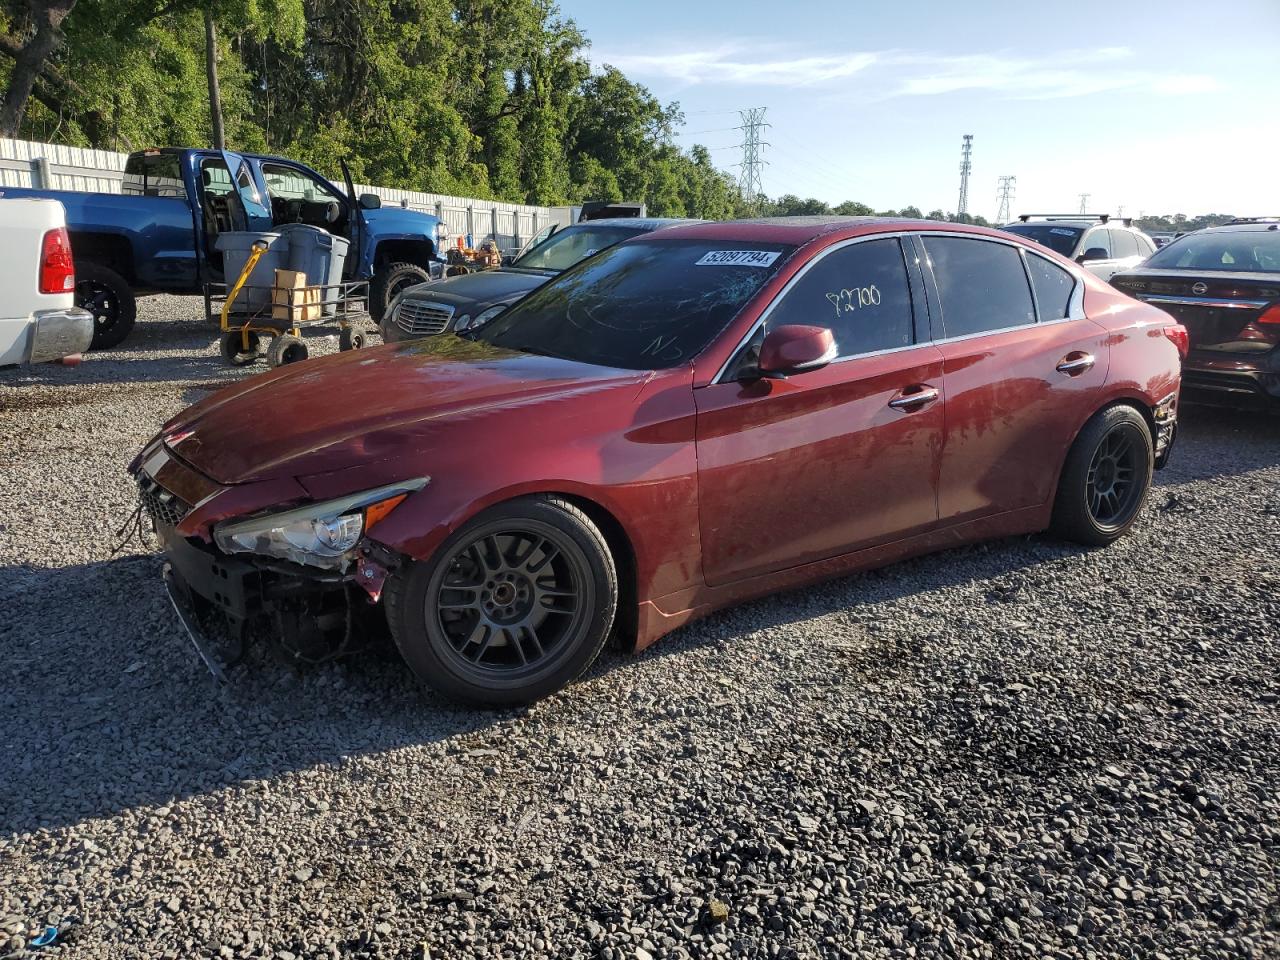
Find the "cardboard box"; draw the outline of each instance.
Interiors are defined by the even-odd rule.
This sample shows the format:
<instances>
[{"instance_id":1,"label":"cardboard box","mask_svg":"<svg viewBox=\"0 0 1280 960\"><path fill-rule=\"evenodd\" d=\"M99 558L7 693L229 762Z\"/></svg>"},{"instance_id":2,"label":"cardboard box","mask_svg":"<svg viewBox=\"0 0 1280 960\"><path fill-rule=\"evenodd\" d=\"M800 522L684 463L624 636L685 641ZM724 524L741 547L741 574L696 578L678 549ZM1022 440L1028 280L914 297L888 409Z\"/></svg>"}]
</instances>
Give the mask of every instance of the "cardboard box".
<instances>
[{"instance_id":1,"label":"cardboard box","mask_svg":"<svg viewBox=\"0 0 1280 960\"><path fill-rule=\"evenodd\" d=\"M301 271L276 269L274 273L272 309L272 319L287 322L293 324L321 319L321 289L317 286L308 286L306 274Z\"/></svg>"}]
</instances>

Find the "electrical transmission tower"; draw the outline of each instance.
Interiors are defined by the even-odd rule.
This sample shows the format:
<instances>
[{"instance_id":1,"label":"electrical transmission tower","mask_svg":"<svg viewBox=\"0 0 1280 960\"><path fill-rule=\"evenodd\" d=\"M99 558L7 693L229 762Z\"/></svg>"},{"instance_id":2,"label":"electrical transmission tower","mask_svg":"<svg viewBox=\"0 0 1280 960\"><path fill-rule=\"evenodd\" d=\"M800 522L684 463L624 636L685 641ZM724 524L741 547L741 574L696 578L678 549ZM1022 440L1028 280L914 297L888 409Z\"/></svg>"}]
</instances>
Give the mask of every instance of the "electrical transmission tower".
<instances>
[{"instance_id":1,"label":"electrical transmission tower","mask_svg":"<svg viewBox=\"0 0 1280 960\"><path fill-rule=\"evenodd\" d=\"M968 186L971 169L971 146L973 138L972 134L963 134L962 161L960 167L961 180L959 198L957 208L957 215L968 214Z\"/></svg>"},{"instance_id":2,"label":"electrical transmission tower","mask_svg":"<svg viewBox=\"0 0 1280 960\"><path fill-rule=\"evenodd\" d=\"M1083 214L1087 212L1088 201L1091 196L1089 193L1082 193L1079 195L1080 199L1080 204L1079 213Z\"/></svg>"},{"instance_id":3,"label":"electrical transmission tower","mask_svg":"<svg viewBox=\"0 0 1280 960\"><path fill-rule=\"evenodd\" d=\"M743 153L739 182L740 191L748 207L754 209L760 197L763 193L762 178L763 167L768 163L763 157L762 148L770 144L761 140L761 131L770 126L764 119L767 107L761 107L740 111L742 121L743 141L741 145Z\"/></svg>"},{"instance_id":4,"label":"electrical transmission tower","mask_svg":"<svg viewBox=\"0 0 1280 960\"><path fill-rule=\"evenodd\" d=\"M1012 175L999 176L998 197L998 209L996 221L999 225L1010 221L1012 204L1015 193L1016 176Z\"/></svg>"}]
</instances>

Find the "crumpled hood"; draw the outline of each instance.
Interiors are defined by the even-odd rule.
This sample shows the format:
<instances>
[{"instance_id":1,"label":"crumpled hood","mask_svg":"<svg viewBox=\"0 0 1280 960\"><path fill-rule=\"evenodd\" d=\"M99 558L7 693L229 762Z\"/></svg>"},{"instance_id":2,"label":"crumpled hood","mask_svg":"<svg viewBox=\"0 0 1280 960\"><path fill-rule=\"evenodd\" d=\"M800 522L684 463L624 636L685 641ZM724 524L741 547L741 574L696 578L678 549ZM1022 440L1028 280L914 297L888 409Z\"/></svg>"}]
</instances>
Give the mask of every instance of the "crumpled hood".
<instances>
[{"instance_id":1,"label":"crumpled hood","mask_svg":"<svg viewBox=\"0 0 1280 960\"><path fill-rule=\"evenodd\" d=\"M458 315L467 312L474 313L495 304L522 297L551 279L548 275L502 270L491 270L448 278L415 286L405 291L402 299L426 302L439 302L454 306Z\"/></svg>"},{"instance_id":2,"label":"crumpled hood","mask_svg":"<svg viewBox=\"0 0 1280 960\"><path fill-rule=\"evenodd\" d=\"M400 457L440 431L422 427L469 418L508 406L555 402L561 416L566 401L612 389L636 390L649 374L526 354L448 335L331 355L255 376L195 404L169 422L162 432L177 457L220 484L235 484L287 476L304 477Z\"/></svg>"}]
</instances>

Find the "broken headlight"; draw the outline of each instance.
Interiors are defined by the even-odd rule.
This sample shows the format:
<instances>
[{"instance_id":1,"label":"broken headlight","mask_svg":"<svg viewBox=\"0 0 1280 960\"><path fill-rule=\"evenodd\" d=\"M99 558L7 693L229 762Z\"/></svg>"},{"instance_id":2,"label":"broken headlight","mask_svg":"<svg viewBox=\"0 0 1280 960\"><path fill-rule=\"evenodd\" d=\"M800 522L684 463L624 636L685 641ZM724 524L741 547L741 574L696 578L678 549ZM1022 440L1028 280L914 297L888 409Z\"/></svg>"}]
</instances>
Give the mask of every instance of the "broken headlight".
<instances>
[{"instance_id":1,"label":"broken headlight","mask_svg":"<svg viewBox=\"0 0 1280 960\"><path fill-rule=\"evenodd\" d=\"M401 502L408 494L425 486L430 478L417 478L332 500L311 504L285 511L221 523L215 527L213 533L216 544L224 553L251 553L278 558L305 565L342 569L347 565L349 552L356 546L365 530Z\"/></svg>"}]
</instances>

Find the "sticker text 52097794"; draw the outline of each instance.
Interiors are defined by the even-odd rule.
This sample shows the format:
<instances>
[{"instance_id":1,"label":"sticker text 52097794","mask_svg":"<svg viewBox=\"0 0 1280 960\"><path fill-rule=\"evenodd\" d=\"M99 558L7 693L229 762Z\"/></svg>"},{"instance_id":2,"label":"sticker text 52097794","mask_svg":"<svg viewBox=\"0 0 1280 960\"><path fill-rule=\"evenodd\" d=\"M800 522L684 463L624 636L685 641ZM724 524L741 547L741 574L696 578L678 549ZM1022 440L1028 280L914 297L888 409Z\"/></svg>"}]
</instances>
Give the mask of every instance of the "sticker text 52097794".
<instances>
[{"instance_id":1,"label":"sticker text 52097794","mask_svg":"<svg viewBox=\"0 0 1280 960\"><path fill-rule=\"evenodd\" d=\"M710 265L731 266L769 267L778 257L780 252L774 251L746 250L720 250L707 252L694 264L700 266Z\"/></svg>"}]
</instances>

